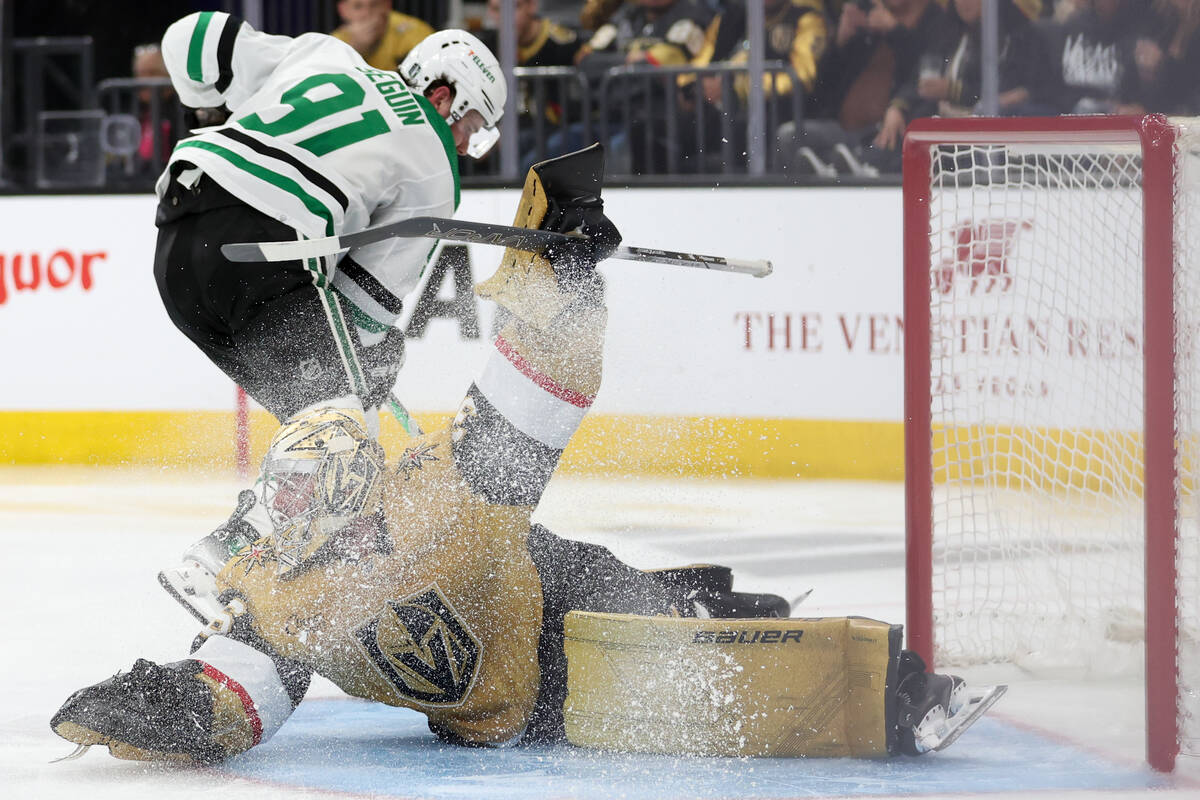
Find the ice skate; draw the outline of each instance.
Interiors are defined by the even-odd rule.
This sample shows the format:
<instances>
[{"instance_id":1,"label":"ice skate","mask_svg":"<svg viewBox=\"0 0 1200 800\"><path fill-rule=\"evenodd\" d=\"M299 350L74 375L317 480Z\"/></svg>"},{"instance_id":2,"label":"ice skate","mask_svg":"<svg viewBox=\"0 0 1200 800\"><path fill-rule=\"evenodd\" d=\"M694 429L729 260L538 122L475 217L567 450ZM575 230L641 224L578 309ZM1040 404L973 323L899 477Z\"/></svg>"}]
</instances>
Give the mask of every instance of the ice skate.
<instances>
[{"instance_id":1,"label":"ice skate","mask_svg":"<svg viewBox=\"0 0 1200 800\"><path fill-rule=\"evenodd\" d=\"M725 618L788 617L790 613L790 605L787 600L774 594L737 592L732 590L733 577L731 568L712 564L694 564L681 567L653 570L649 573L662 583L685 592L687 599L699 604L711 618Z\"/></svg>"},{"instance_id":2,"label":"ice skate","mask_svg":"<svg viewBox=\"0 0 1200 800\"><path fill-rule=\"evenodd\" d=\"M1007 690L1007 685L969 687L959 676L914 671L902 678L897 692L899 739L900 752L910 756L945 749L982 716ZM923 663L912 654L922 668Z\"/></svg>"},{"instance_id":3,"label":"ice skate","mask_svg":"<svg viewBox=\"0 0 1200 800\"><path fill-rule=\"evenodd\" d=\"M162 570L158 575L159 584L182 606L205 626L213 626L213 630L224 631L228 629L229 620L223 604L218 599L216 576L230 559L251 550L255 541L271 532L270 522L262 508L257 503L254 491L247 489L239 493L237 508L225 522L210 534L192 545L184 554L184 560L180 565Z\"/></svg>"}]
</instances>

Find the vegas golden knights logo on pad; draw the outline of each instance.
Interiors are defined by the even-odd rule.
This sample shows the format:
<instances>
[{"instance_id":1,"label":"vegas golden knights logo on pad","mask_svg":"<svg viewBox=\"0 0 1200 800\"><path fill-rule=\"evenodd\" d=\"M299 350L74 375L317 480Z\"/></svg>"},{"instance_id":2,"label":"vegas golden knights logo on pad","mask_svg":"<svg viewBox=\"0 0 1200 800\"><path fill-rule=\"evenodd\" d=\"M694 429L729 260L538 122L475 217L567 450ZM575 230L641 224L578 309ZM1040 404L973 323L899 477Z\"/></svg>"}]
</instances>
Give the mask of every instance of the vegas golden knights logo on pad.
<instances>
[{"instance_id":1,"label":"vegas golden knights logo on pad","mask_svg":"<svg viewBox=\"0 0 1200 800\"><path fill-rule=\"evenodd\" d=\"M402 697L424 705L453 706L462 703L473 685L479 665L480 644L434 583L419 592L404 599L386 601L384 611L355 628L354 635L374 665Z\"/></svg>"}]
</instances>

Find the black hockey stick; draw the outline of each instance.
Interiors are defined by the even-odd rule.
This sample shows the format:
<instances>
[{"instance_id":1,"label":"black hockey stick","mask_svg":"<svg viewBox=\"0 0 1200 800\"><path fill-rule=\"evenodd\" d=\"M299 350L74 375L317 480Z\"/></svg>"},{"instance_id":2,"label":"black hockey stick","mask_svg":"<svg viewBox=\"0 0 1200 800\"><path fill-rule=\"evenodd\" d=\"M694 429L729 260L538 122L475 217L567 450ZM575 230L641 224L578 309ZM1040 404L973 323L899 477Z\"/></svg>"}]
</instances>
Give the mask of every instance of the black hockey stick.
<instances>
[{"instance_id":1,"label":"black hockey stick","mask_svg":"<svg viewBox=\"0 0 1200 800\"><path fill-rule=\"evenodd\" d=\"M294 241L225 244L221 246L222 254L232 262L270 262L320 258L395 237L420 237L470 243L493 245L538 252L557 242L567 241L576 236L527 228L433 217L416 217L345 235ZM764 277L772 272L771 262L764 260L747 260L638 247L620 247L609 257L617 259L657 263Z\"/></svg>"},{"instance_id":2,"label":"black hockey stick","mask_svg":"<svg viewBox=\"0 0 1200 800\"><path fill-rule=\"evenodd\" d=\"M293 241L225 244L221 248L222 254L232 262L261 262L319 258L340 253L347 250L397 237L411 238L420 237L470 243L487 244L540 252L551 244L568 241L571 237L560 233L510 226L433 217L416 217L365 229L357 233L314 239Z\"/></svg>"}]
</instances>

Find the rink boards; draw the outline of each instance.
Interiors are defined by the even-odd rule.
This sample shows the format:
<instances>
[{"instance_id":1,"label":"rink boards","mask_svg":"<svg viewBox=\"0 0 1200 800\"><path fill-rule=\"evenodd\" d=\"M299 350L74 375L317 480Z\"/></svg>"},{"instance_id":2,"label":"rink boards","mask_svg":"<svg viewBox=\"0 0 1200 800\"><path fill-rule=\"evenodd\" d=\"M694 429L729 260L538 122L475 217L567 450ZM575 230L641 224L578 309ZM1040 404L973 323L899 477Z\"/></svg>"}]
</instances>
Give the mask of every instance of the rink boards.
<instances>
[{"instance_id":1,"label":"rink boards","mask_svg":"<svg viewBox=\"0 0 1200 800\"><path fill-rule=\"evenodd\" d=\"M898 189L757 189L706 190L614 189L607 194L607 208L630 244L774 260L776 273L767 279L614 261L604 268L609 277L611 318L604 388L566 462L568 469L604 470L619 462L624 470L645 473L899 478L901 469L900 195ZM232 463L233 387L166 320L152 276L154 199L148 195L0 198L7 233L0 247L0 327L6 383L0 394L0 463ZM495 247L471 246L466 259L427 270L441 284L420 300L424 287L405 302L410 349L397 394L429 424L454 410L489 351L494 307L460 290L490 275L501 253ZM507 190L466 191L459 218L510 223L517 195ZM262 412L252 416L252 449L262 448L273 425ZM423 325L411 318L434 311Z\"/></svg>"}]
</instances>

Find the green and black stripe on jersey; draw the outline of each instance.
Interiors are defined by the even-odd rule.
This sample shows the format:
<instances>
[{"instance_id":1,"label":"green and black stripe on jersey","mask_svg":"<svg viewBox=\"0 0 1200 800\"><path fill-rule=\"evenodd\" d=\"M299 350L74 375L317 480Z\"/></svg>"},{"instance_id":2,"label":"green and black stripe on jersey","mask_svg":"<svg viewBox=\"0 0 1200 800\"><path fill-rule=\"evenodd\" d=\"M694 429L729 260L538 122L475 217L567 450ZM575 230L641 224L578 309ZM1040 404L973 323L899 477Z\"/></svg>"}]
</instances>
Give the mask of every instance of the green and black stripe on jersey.
<instances>
[{"instance_id":1,"label":"green and black stripe on jersey","mask_svg":"<svg viewBox=\"0 0 1200 800\"><path fill-rule=\"evenodd\" d=\"M217 92L224 93L229 87L234 77L233 64L233 54L236 38L244 22L243 18L220 12L201 12L197 17L189 40L186 65L188 77L197 83L211 83ZM206 76L215 75L215 80L206 80Z\"/></svg>"},{"instance_id":2,"label":"green and black stripe on jersey","mask_svg":"<svg viewBox=\"0 0 1200 800\"><path fill-rule=\"evenodd\" d=\"M229 129L222 129L206 137L183 140L176 145L176 153L194 148L208 152L224 160L237 170L297 199L307 212L319 220L321 235L334 236L346 211L346 197L340 190L316 171L280 150L252 137L223 136ZM214 140L222 136L253 152L256 156L249 156L235 148ZM299 181L287 173L294 168L300 175ZM271 163L273 161L286 165L287 169Z\"/></svg>"},{"instance_id":3,"label":"green and black stripe on jersey","mask_svg":"<svg viewBox=\"0 0 1200 800\"><path fill-rule=\"evenodd\" d=\"M403 306L402 300L391 292L376 278L347 254L338 264L337 272L333 280L333 288L344 301L355 325L367 331L378 333L386 332L400 316Z\"/></svg>"},{"instance_id":4,"label":"green and black stripe on jersey","mask_svg":"<svg viewBox=\"0 0 1200 800\"><path fill-rule=\"evenodd\" d=\"M339 187L319 172L283 150L266 143L236 128L228 127L214 131L214 135L219 135L244 145L262 156L280 161L294 168L307 180L331 196L341 209L343 214L348 210L349 200Z\"/></svg>"}]
</instances>

